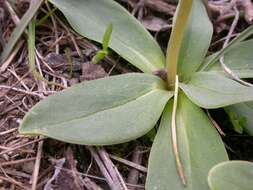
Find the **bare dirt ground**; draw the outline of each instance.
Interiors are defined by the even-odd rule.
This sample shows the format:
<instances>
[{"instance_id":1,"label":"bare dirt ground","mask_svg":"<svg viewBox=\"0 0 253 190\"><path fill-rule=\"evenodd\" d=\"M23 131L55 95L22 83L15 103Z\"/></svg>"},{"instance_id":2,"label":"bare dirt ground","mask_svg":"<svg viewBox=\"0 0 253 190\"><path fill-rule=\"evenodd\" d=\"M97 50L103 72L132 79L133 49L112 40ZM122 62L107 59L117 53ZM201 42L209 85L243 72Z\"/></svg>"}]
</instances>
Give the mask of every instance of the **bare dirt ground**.
<instances>
[{"instance_id":1,"label":"bare dirt ground","mask_svg":"<svg viewBox=\"0 0 253 190\"><path fill-rule=\"evenodd\" d=\"M147 163L149 152L152 142L152 134L132 142L110 147L91 147L68 144L42 137L27 137L19 135L18 127L26 112L39 101L51 94L64 88L54 85L49 85L45 82L34 78L27 62L27 47L25 34L23 35L7 61L0 65L0 190L10 189L42 189L77 190L86 189L90 190L109 189L108 183L113 183L123 189L126 185L130 190L144 189L145 178L147 170ZM96 65L90 63L91 58L101 46L78 35L71 29L60 12L55 11L46 21L43 25L36 28L37 70L48 80L61 84L65 88L82 81L91 80L111 75L136 71L136 69L130 66L116 54L102 61ZM152 34L165 51L171 29L173 16L177 5L176 0L119 0L118 2L127 8ZM240 11L240 17L233 36L237 35L251 24L253 20L253 6L251 0L234 0L235 6L231 6L231 1L218 0L209 2L208 7L210 18L214 24L215 32L209 52L213 52L220 49L235 17L236 11ZM29 6L30 0L15 0L10 1L0 0L0 52L8 40L18 18L21 18ZM253 142L251 137L238 135L221 125L221 129L227 134L224 141L232 159L253 160L253 153L252 149ZM47 2L42 6L37 14L38 19L42 17L54 8ZM223 124L223 120L227 119L225 115L221 118L214 115L220 112L215 110L212 114L218 124ZM70 69L68 62L69 55L71 57L72 69Z\"/></svg>"}]
</instances>

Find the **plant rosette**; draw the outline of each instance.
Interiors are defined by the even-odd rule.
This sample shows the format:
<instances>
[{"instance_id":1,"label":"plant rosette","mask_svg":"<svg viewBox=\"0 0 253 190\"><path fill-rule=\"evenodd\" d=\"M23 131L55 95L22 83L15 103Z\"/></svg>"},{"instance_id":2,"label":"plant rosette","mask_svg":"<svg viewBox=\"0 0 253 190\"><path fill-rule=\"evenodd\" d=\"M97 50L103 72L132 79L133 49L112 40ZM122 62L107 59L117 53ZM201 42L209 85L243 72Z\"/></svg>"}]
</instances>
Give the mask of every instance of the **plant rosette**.
<instances>
[{"instance_id":1,"label":"plant rosette","mask_svg":"<svg viewBox=\"0 0 253 190\"><path fill-rule=\"evenodd\" d=\"M253 88L245 86L226 76L223 71L218 60L223 55L225 64L240 77L248 78L253 77L252 68L253 55L248 51L253 44L252 40L241 42L253 33L253 26L247 29L229 43L227 47L210 56L206 57L213 33L213 28L208 16L204 1L200 0L180 0L173 22L173 27L167 50L166 58L156 42L144 27L119 4L111 0L50 0L66 17L71 26L80 34L90 39L104 44L105 53L97 55L96 62L102 59L110 48L144 73L133 73L114 76L78 84L48 97L37 104L26 114L19 129L20 133L26 135L42 135L66 142L83 145L111 145L131 141L148 133L156 124L161 116L160 126L153 143L149 159L146 189L155 190L167 190L168 188L176 190L203 190L214 189L212 185L209 187L207 179L210 169L220 163L228 160L225 148L218 133L202 108L209 109L219 108L244 102L253 101ZM165 81L152 74L162 70L168 75ZM215 182L211 176L211 184Z\"/></svg>"}]
</instances>

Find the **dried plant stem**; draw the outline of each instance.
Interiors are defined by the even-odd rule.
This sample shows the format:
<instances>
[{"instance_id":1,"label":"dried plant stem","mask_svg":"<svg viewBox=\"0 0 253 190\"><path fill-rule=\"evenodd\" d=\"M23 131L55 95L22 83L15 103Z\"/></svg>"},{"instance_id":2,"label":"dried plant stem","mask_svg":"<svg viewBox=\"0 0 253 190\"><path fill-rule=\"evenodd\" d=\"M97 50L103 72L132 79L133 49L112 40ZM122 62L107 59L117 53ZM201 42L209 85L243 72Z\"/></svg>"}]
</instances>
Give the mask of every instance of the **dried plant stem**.
<instances>
[{"instance_id":1,"label":"dried plant stem","mask_svg":"<svg viewBox=\"0 0 253 190\"><path fill-rule=\"evenodd\" d=\"M225 134L217 123L212 117L208 110L206 110L207 115L210 120L215 128L216 128L220 135L221 134L222 136L226 136L226 134Z\"/></svg>"},{"instance_id":2,"label":"dried plant stem","mask_svg":"<svg viewBox=\"0 0 253 190\"><path fill-rule=\"evenodd\" d=\"M98 151L98 153L103 163L111 177L112 178L117 189L118 190L126 190L128 189L124 181L122 176L120 174L117 168L110 159L108 154L104 148L100 148Z\"/></svg>"},{"instance_id":3,"label":"dried plant stem","mask_svg":"<svg viewBox=\"0 0 253 190\"><path fill-rule=\"evenodd\" d=\"M97 153L94 149L95 148L89 147L91 146L86 146L86 147L90 152L92 156L96 162L100 169L100 170L106 179L107 182L109 186L112 190L117 190L117 187L116 187L112 178L108 172L101 159Z\"/></svg>"},{"instance_id":4,"label":"dried plant stem","mask_svg":"<svg viewBox=\"0 0 253 190\"><path fill-rule=\"evenodd\" d=\"M178 147L177 137L176 120L177 105L178 95L178 75L176 75L175 88L174 98L172 114L171 125L172 140L173 152L175 157L176 165L179 176L181 179L183 185L186 186L186 178L184 173L184 169L180 158Z\"/></svg>"},{"instance_id":5,"label":"dried plant stem","mask_svg":"<svg viewBox=\"0 0 253 190\"><path fill-rule=\"evenodd\" d=\"M225 73L232 79L246 86L252 87L253 86L252 84L240 79L241 78L237 76L224 62L224 55L222 55L219 60L222 67ZM223 48L224 50L227 46L231 37L238 22L240 14L237 8L236 7L236 6L233 7L235 12L235 17L231 26L229 32L223 45Z\"/></svg>"},{"instance_id":6,"label":"dried plant stem","mask_svg":"<svg viewBox=\"0 0 253 190\"><path fill-rule=\"evenodd\" d=\"M36 190L38 178L40 166L41 159L43 147L43 140L39 142L38 145L37 155L36 157L34 170L33 174L32 187L31 189L34 190ZM40 138L41 140L41 137Z\"/></svg>"}]
</instances>

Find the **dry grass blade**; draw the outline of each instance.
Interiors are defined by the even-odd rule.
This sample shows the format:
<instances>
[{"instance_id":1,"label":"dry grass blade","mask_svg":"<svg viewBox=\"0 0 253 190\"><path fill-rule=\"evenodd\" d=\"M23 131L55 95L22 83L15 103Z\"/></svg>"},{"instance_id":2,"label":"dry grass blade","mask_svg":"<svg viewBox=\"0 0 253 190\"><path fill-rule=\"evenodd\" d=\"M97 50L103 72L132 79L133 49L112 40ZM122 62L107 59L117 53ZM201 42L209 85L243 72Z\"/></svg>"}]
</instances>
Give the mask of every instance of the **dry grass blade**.
<instances>
[{"instance_id":1,"label":"dry grass blade","mask_svg":"<svg viewBox=\"0 0 253 190\"><path fill-rule=\"evenodd\" d=\"M173 151L175 158L177 168L179 176L181 179L183 185L186 186L187 184L186 179L182 162L180 158L178 147L177 137L176 120L177 105L178 93L178 76L176 75L175 89L174 98L173 109L172 114L171 125L172 141Z\"/></svg>"},{"instance_id":2,"label":"dry grass blade","mask_svg":"<svg viewBox=\"0 0 253 190\"><path fill-rule=\"evenodd\" d=\"M31 0L30 6L28 10L17 25L12 34L1 55L0 60L0 65L6 60L12 51L20 37L26 28L28 24L32 18L36 13L43 2L43 0L33 0L32 2ZM15 17L16 21L18 21L17 17Z\"/></svg>"}]
</instances>

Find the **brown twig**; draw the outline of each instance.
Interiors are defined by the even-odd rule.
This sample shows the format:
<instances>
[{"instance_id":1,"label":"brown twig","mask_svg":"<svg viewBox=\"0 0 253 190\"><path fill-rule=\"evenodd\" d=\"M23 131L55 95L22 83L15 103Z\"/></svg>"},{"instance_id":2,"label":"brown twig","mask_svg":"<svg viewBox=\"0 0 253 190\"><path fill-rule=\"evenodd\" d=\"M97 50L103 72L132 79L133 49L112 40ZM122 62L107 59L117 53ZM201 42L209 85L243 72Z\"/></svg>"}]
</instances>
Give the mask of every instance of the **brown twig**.
<instances>
[{"instance_id":1,"label":"brown twig","mask_svg":"<svg viewBox=\"0 0 253 190\"><path fill-rule=\"evenodd\" d=\"M38 179L39 172L41 159L42 155L43 147L43 139L42 137L38 138L41 140L38 144L37 155L36 157L34 169L32 182L32 186L31 190L36 190Z\"/></svg>"},{"instance_id":2,"label":"brown twig","mask_svg":"<svg viewBox=\"0 0 253 190\"><path fill-rule=\"evenodd\" d=\"M132 168L129 173L129 175L128 173L127 183L134 184L138 184L139 176L139 171L137 169L133 168ZM138 147L136 147L133 153L132 160L132 162L138 164L138 165L141 164L142 160L142 154L140 152ZM136 188L134 187L129 187L130 190L136 190Z\"/></svg>"},{"instance_id":3,"label":"brown twig","mask_svg":"<svg viewBox=\"0 0 253 190\"><path fill-rule=\"evenodd\" d=\"M126 165L136 169L142 172L147 173L147 168L145 167L130 161L126 160L122 158L116 157L118 156L111 155L110 156L112 159L122 163ZM141 155L143 152L139 151Z\"/></svg>"},{"instance_id":4,"label":"brown twig","mask_svg":"<svg viewBox=\"0 0 253 190\"><path fill-rule=\"evenodd\" d=\"M108 172L112 178L118 190L126 190L128 189L124 181L122 176L120 174L116 166L114 165L110 159L108 154L104 148L100 148L98 151L98 153L106 168Z\"/></svg>"},{"instance_id":5,"label":"brown twig","mask_svg":"<svg viewBox=\"0 0 253 190\"><path fill-rule=\"evenodd\" d=\"M253 85L240 79L240 77L239 77L225 64L224 60L224 56L225 55L221 56L219 60L222 67L225 73L232 79L246 86L252 87ZM223 49L227 47L228 44L232 34L233 34L233 30L234 31L239 19L239 14L240 14L236 6L234 4L233 8L235 12L235 17L231 26L229 32L223 45Z\"/></svg>"},{"instance_id":6,"label":"brown twig","mask_svg":"<svg viewBox=\"0 0 253 190\"><path fill-rule=\"evenodd\" d=\"M6 154L10 152L24 147L35 143L43 140L47 138L41 138L39 139L38 139L28 142L24 144L13 147L12 147L8 150L0 152L0 156Z\"/></svg>"},{"instance_id":7,"label":"brown twig","mask_svg":"<svg viewBox=\"0 0 253 190\"><path fill-rule=\"evenodd\" d=\"M94 149L95 148L89 147L91 146L86 146L86 147L90 152L92 156L96 162L100 169L100 170L106 179L107 182L109 186L112 190L120 190L116 188L118 187L116 187L112 178L108 172L102 161L99 156Z\"/></svg>"}]
</instances>

